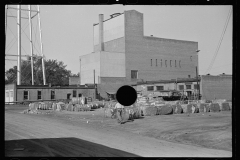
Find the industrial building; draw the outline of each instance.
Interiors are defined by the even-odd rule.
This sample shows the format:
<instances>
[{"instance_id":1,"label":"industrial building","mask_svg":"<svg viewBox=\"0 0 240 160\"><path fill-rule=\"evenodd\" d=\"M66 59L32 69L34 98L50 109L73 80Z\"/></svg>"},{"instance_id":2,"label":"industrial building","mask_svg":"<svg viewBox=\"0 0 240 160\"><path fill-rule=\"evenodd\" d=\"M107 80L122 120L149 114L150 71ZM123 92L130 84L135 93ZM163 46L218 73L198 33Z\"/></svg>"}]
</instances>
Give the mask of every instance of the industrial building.
<instances>
[{"instance_id":1,"label":"industrial building","mask_svg":"<svg viewBox=\"0 0 240 160\"><path fill-rule=\"evenodd\" d=\"M12 102L19 101L17 102L28 101L51 100L70 99L73 97L83 97L81 96L87 97L91 97L92 100L95 100L96 93L96 89L95 86L86 86L88 85L81 86L77 85L63 86L59 86L39 85L33 85L35 86L30 85L28 86L24 85L8 84L9 85L5 85L5 102Z\"/></svg>"},{"instance_id":2,"label":"industrial building","mask_svg":"<svg viewBox=\"0 0 240 160\"><path fill-rule=\"evenodd\" d=\"M144 21L143 14L135 10L129 10L117 14L111 15L111 18L104 20L104 16L100 13L99 18L99 23L93 25L93 46L94 52L81 56L80 57L80 84L83 85L87 83L93 83L98 84L98 91L102 97L106 97L108 93L115 93L120 86L128 84L128 85L135 84L140 81L148 81L167 80L181 78L192 78L196 77L196 68L198 68L198 42L161 38L150 36L144 36Z\"/></svg>"}]
</instances>

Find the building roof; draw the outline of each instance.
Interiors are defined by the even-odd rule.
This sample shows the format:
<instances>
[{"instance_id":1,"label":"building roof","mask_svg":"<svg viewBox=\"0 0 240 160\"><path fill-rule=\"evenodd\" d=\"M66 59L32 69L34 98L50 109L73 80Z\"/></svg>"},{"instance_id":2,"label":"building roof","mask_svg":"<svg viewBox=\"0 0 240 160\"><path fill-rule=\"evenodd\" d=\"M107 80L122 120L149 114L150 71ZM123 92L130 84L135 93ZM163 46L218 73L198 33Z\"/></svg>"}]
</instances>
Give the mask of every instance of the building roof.
<instances>
[{"instance_id":1,"label":"building roof","mask_svg":"<svg viewBox=\"0 0 240 160\"><path fill-rule=\"evenodd\" d=\"M138 82L137 81L137 85L149 84L164 83L177 83L175 82L179 83L192 82L197 82L198 80L198 83L201 79L200 76L197 80L197 78L180 78L168 80L164 80L152 81Z\"/></svg>"},{"instance_id":2,"label":"building roof","mask_svg":"<svg viewBox=\"0 0 240 160\"><path fill-rule=\"evenodd\" d=\"M94 86L76 85L62 86L53 86L51 87L47 85L16 85L17 89L94 89Z\"/></svg>"}]
</instances>

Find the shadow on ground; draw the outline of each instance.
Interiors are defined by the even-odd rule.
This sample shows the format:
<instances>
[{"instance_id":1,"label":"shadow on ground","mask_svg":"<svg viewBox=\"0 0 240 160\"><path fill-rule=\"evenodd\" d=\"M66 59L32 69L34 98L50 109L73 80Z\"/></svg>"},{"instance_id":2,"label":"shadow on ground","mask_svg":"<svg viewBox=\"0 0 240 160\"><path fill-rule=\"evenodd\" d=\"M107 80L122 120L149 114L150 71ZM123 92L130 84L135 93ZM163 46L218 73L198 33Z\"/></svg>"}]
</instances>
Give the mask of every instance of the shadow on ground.
<instances>
[{"instance_id":1,"label":"shadow on ground","mask_svg":"<svg viewBox=\"0 0 240 160\"><path fill-rule=\"evenodd\" d=\"M8 157L63 157L140 157L137 155L120 150L112 148L84 140L76 138L69 137L67 138L57 138L35 139L29 139L11 140L5 141L5 156Z\"/></svg>"}]
</instances>

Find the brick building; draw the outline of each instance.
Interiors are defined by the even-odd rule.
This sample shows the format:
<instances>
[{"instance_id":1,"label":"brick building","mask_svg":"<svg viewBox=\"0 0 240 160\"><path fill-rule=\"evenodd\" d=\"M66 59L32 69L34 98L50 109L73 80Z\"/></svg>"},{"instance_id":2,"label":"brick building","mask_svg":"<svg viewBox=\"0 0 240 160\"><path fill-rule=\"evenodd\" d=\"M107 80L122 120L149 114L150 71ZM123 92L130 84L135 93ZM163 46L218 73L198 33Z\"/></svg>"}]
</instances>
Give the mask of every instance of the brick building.
<instances>
[{"instance_id":1,"label":"brick building","mask_svg":"<svg viewBox=\"0 0 240 160\"><path fill-rule=\"evenodd\" d=\"M93 25L93 33L94 31L93 44L94 52L81 56L80 57L80 84L93 83L98 84L98 90L101 95L105 97L108 90L115 91L121 86L125 84L135 84L139 81L145 81L166 80L180 78L192 78L196 77L196 68L198 65L198 57L197 53L198 49L198 42L161 38L150 36L144 36L144 25L143 14L134 10L130 10L118 14L112 15L110 19L102 20L104 19L102 14L99 15L99 23Z\"/></svg>"}]
</instances>

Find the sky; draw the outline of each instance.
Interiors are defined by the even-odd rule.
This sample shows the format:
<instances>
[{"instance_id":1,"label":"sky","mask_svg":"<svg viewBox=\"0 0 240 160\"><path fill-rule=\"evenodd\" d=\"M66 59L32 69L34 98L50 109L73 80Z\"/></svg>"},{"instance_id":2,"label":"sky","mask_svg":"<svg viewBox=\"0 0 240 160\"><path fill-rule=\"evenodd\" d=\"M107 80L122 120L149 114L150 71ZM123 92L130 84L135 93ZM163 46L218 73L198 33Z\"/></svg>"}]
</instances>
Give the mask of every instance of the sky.
<instances>
[{"instance_id":1,"label":"sky","mask_svg":"<svg viewBox=\"0 0 240 160\"><path fill-rule=\"evenodd\" d=\"M66 69L71 70L72 73L77 74L79 71L79 56L93 52L93 23L98 23L98 14L104 14L104 19L108 19L112 13L122 13L126 10L136 10L144 14L144 35L147 36L153 35L155 37L181 40L194 41L198 42L199 56L199 74L202 75L210 73L211 75L226 74L232 74L232 33L233 23L231 14L228 24L215 60L212 66L211 70L207 70L215 54L223 32L230 9L232 12L232 6L228 5L221 5L201 6L195 5L191 6L177 5L138 5L125 5L91 5L87 6L75 5L40 5L40 13L43 53L47 59L55 59L59 61L63 61L65 65L67 65ZM6 54L17 55L17 19L12 17L7 17ZM30 55L29 24L27 19L22 19L22 55ZM38 22L38 18L36 15L32 20L32 38L34 46L33 51L34 54L40 55L40 46ZM5 60L5 71L18 63L16 61ZM17 11L12 9L7 9L7 16L17 16ZM5 59L11 59L16 60L17 56L6 56ZM28 17L28 12L22 11L22 17ZM37 6L33 5L31 10L37 10ZM26 4L21 7L27 9ZM16 7L14 4L8 7ZM36 13L33 11L32 16Z\"/></svg>"}]
</instances>

